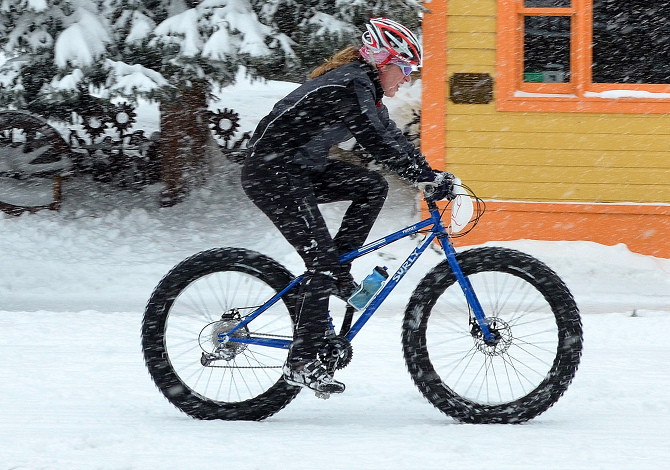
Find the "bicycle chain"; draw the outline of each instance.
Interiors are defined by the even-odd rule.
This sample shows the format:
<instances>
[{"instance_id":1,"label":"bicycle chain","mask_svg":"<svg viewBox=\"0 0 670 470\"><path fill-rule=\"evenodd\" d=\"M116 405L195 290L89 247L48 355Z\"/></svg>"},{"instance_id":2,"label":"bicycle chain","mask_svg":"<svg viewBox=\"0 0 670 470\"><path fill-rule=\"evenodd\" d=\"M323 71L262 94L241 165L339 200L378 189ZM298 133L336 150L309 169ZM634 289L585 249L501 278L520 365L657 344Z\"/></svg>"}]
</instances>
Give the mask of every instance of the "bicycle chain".
<instances>
[{"instance_id":1,"label":"bicycle chain","mask_svg":"<svg viewBox=\"0 0 670 470\"><path fill-rule=\"evenodd\" d=\"M273 366L225 366L213 365L209 365L206 367L216 368L237 369L279 369L283 367L283 365Z\"/></svg>"},{"instance_id":2,"label":"bicycle chain","mask_svg":"<svg viewBox=\"0 0 670 470\"><path fill-rule=\"evenodd\" d=\"M206 367L216 368L237 369L275 369L282 368L284 365L270 366L241 366L219 365L213 365L211 364ZM266 337L279 338L290 339L290 337L285 335L270 334L264 333L258 333L255 335ZM201 345L202 352L206 352L202 347Z\"/></svg>"}]
</instances>

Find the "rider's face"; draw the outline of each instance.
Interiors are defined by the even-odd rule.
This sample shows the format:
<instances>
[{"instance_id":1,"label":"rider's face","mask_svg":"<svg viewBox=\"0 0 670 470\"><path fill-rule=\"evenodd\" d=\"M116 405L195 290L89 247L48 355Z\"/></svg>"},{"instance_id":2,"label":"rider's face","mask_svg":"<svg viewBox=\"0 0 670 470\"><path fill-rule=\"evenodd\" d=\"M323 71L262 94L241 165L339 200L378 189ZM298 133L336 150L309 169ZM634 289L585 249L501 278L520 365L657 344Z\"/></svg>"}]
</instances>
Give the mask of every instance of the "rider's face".
<instances>
[{"instance_id":1,"label":"rider's face","mask_svg":"<svg viewBox=\"0 0 670 470\"><path fill-rule=\"evenodd\" d=\"M381 66L379 72L379 79L386 96L393 97L403 83L411 81L409 76L405 76L402 70L398 65L391 63Z\"/></svg>"}]
</instances>

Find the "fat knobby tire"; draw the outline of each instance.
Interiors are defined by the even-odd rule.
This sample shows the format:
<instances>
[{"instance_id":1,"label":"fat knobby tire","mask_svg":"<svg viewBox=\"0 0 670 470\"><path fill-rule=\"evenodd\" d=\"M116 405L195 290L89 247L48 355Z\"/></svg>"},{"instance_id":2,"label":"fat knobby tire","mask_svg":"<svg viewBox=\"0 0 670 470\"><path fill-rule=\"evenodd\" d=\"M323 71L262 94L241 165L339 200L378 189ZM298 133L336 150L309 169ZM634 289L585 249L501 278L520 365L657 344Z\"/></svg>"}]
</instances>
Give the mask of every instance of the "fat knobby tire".
<instances>
[{"instance_id":1,"label":"fat knobby tire","mask_svg":"<svg viewBox=\"0 0 670 470\"><path fill-rule=\"evenodd\" d=\"M557 352L550 370L536 388L516 400L500 404L484 404L472 401L457 394L441 379L431 362L426 342L426 328L431 312L442 292L457 281L446 261L437 266L423 278L410 299L404 317L402 338L405 361L412 379L423 395L437 408L454 419L469 423L520 423L530 420L550 408L563 394L571 382L578 367L582 350L583 334L578 308L570 292L559 276L539 260L518 251L503 248L486 247L463 251L456 256L465 276L488 271L496 271L511 274L532 285L544 298L550 306L555 318L558 334Z\"/></svg>"},{"instance_id":2,"label":"fat knobby tire","mask_svg":"<svg viewBox=\"0 0 670 470\"><path fill-rule=\"evenodd\" d=\"M299 392L301 388L288 385L281 378L264 393L245 401L233 403L214 401L200 395L189 388L176 373L171 364L164 338L165 329L171 306L179 294L193 282L202 277L216 272L237 271L257 277L278 292L286 286L293 278L290 272L277 262L262 254L243 249L229 248L220 248L201 252L185 260L172 269L160 282L154 291L146 307L142 325L142 345L145 363L154 382L169 402L185 413L197 419L250 420L261 420L274 414L286 406ZM287 295L282 298L294 322L295 299Z\"/></svg>"}]
</instances>

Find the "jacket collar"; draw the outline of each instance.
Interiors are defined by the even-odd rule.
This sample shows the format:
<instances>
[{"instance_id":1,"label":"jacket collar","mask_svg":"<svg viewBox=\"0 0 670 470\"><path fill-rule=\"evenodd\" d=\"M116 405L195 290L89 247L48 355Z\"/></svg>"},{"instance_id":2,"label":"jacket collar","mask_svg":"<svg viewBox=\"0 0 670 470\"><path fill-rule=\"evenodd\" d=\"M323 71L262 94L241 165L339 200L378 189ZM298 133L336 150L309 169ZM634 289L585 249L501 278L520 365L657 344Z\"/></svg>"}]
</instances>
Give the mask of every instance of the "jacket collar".
<instances>
[{"instance_id":1,"label":"jacket collar","mask_svg":"<svg viewBox=\"0 0 670 470\"><path fill-rule=\"evenodd\" d=\"M377 105L379 106L384 95L384 91L379 78L379 70L373 67L365 61L361 60L362 66L368 76L373 83L375 87L375 95L377 99Z\"/></svg>"}]
</instances>

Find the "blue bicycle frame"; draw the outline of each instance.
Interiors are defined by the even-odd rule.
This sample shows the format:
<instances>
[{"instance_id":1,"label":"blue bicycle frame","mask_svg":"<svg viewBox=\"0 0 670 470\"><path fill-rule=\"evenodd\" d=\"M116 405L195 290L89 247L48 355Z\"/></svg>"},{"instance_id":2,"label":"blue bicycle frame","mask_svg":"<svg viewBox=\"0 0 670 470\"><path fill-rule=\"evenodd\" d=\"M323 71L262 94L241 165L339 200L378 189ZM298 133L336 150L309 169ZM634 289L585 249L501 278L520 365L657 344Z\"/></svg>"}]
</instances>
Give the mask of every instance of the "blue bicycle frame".
<instances>
[{"instance_id":1,"label":"blue bicycle frame","mask_svg":"<svg viewBox=\"0 0 670 470\"><path fill-rule=\"evenodd\" d=\"M381 290L366 307L345 337L350 341L354 338L376 311L382 303L430 244L437 238L443 249L447 260L465 296L486 341L494 341L494 336L490 331L485 315L468 278L464 275L456 258L456 252L450 239L448 232L443 223L439 209L434 203L429 203L430 217L416 224L410 226L343 255L339 258L341 263L349 262L401 239L425 229L429 229L426 237L413 251L406 260L389 279ZM219 334L219 342L224 343L229 341L278 348L288 349L291 341L282 339L249 336L236 338L233 334L247 325L281 299L281 297L300 283L305 274L297 277L282 290L244 319L230 331L226 334Z\"/></svg>"}]
</instances>

